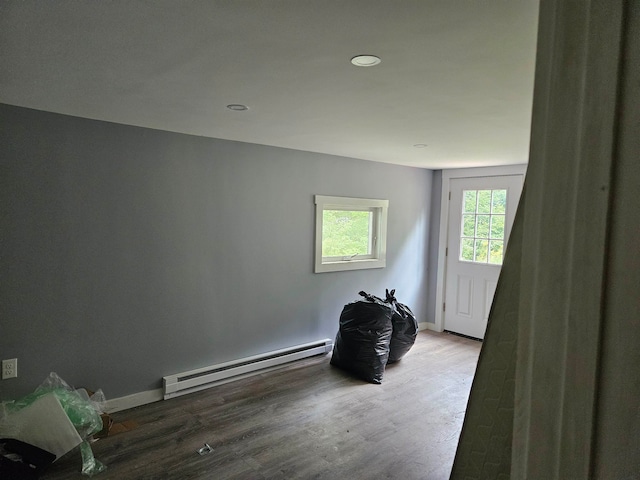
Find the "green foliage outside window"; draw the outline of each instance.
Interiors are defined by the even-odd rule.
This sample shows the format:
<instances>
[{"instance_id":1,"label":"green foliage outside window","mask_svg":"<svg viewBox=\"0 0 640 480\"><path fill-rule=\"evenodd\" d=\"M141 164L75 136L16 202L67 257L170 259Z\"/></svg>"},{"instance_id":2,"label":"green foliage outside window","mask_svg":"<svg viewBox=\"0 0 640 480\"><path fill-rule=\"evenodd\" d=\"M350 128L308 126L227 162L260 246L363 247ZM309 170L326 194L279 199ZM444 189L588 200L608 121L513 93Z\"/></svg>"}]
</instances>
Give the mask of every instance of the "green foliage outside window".
<instances>
[{"instance_id":1,"label":"green foliage outside window","mask_svg":"<svg viewBox=\"0 0 640 480\"><path fill-rule=\"evenodd\" d=\"M463 197L462 224L460 250L460 260L483 263L502 265L505 230L505 221L507 190L464 190Z\"/></svg>"},{"instance_id":2,"label":"green foliage outside window","mask_svg":"<svg viewBox=\"0 0 640 480\"><path fill-rule=\"evenodd\" d=\"M331 257L361 255L366 255L371 254L369 241L372 216L369 211L323 210L323 217L322 242L322 257Z\"/></svg>"}]
</instances>

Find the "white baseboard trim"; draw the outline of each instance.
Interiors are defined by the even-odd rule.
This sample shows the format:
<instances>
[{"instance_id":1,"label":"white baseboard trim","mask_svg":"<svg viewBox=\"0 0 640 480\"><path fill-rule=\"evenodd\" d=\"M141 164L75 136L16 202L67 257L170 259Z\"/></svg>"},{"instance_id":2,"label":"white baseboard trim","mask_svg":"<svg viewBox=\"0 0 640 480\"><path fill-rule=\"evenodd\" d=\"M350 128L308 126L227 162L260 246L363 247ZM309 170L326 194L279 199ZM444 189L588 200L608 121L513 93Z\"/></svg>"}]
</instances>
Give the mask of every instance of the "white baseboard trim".
<instances>
[{"instance_id":1,"label":"white baseboard trim","mask_svg":"<svg viewBox=\"0 0 640 480\"><path fill-rule=\"evenodd\" d=\"M435 323L427 322L420 322L418 323L419 331L428 330L439 332L443 331L437 327Z\"/></svg>"},{"instance_id":2,"label":"white baseboard trim","mask_svg":"<svg viewBox=\"0 0 640 480\"><path fill-rule=\"evenodd\" d=\"M120 411L163 400L163 391L160 387L159 389L145 391L122 397L107 400L106 405L106 409L107 413L112 413Z\"/></svg>"}]
</instances>

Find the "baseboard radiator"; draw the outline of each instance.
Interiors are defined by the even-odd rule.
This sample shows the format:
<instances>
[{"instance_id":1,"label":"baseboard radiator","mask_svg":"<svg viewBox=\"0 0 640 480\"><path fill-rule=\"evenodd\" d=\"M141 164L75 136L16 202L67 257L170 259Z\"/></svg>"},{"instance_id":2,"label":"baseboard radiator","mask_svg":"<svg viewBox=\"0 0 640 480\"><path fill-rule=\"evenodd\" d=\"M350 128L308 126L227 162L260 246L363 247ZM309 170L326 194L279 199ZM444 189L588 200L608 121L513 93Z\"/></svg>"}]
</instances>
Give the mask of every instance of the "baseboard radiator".
<instances>
[{"instance_id":1,"label":"baseboard radiator","mask_svg":"<svg viewBox=\"0 0 640 480\"><path fill-rule=\"evenodd\" d=\"M163 396L165 400L201 390L266 371L290 362L317 355L329 353L333 347L333 341L328 339L318 341L257 355L177 374L163 377Z\"/></svg>"}]
</instances>

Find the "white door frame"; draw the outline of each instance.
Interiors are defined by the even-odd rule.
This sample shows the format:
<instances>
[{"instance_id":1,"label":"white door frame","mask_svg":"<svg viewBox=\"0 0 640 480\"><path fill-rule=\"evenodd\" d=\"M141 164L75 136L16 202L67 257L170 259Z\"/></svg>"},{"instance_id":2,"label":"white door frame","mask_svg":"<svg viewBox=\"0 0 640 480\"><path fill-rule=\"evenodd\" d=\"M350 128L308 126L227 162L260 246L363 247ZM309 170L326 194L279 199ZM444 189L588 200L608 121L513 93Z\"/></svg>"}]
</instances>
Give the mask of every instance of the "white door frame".
<instances>
[{"instance_id":1,"label":"white door frame","mask_svg":"<svg viewBox=\"0 0 640 480\"><path fill-rule=\"evenodd\" d=\"M446 250L448 239L449 197L451 179L459 178L480 177L510 175L526 175L527 164L518 164L493 167L486 167L442 170L442 177L441 200L437 270L436 299L434 316L435 324L426 323L428 329L440 332L444 330L443 308L445 291L446 269Z\"/></svg>"}]
</instances>

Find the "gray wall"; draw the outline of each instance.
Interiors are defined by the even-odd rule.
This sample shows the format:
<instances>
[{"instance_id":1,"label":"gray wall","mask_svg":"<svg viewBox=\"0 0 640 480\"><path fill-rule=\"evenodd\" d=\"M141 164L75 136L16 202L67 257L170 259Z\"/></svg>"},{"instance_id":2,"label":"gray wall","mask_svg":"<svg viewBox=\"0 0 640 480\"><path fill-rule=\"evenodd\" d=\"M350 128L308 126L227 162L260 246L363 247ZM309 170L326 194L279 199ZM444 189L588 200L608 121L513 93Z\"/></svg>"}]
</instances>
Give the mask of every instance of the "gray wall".
<instances>
[{"instance_id":1,"label":"gray wall","mask_svg":"<svg viewBox=\"0 0 640 480\"><path fill-rule=\"evenodd\" d=\"M428 288L426 322L435 324L436 294L438 256L439 252L439 240L441 209L442 175L442 170L433 170L431 198L430 201L430 214L428 238L428 254L427 263L429 267L427 274L428 275L427 282Z\"/></svg>"},{"instance_id":2,"label":"gray wall","mask_svg":"<svg viewBox=\"0 0 640 480\"><path fill-rule=\"evenodd\" d=\"M383 296L385 288L397 288L397 297L412 308L421 322L428 320L430 289L427 272L433 175L431 171L291 150L184 135L90 120L0 105L0 358L18 358L19 379L0 381L0 400L15 398L33 390L52 370L74 385L103 389L108 399L161 387L161 376L336 335L341 308L362 290ZM314 194L390 199L387 268L383 269L313 274Z\"/></svg>"}]
</instances>

